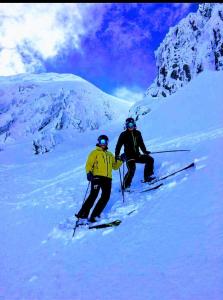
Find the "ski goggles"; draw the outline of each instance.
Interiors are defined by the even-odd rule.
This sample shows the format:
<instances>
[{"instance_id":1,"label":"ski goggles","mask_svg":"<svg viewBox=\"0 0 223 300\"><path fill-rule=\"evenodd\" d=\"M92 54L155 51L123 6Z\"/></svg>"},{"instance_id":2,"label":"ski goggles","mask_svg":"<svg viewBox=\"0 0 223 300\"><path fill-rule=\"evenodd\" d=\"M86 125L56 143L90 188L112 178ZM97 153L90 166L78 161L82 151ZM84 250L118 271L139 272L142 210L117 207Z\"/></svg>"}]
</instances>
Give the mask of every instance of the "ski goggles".
<instances>
[{"instance_id":1,"label":"ski goggles","mask_svg":"<svg viewBox=\"0 0 223 300\"><path fill-rule=\"evenodd\" d=\"M126 124L126 127L129 128L134 128L135 127L135 123L131 122L130 122Z\"/></svg>"},{"instance_id":2,"label":"ski goggles","mask_svg":"<svg viewBox=\"0 0 223 300\"><path fill-rule=\"evenodd\" d=\"M109 142L105 139L101 139L99 142L100 145L107 145L108 143Z\"/></svg>"}]
</instances>

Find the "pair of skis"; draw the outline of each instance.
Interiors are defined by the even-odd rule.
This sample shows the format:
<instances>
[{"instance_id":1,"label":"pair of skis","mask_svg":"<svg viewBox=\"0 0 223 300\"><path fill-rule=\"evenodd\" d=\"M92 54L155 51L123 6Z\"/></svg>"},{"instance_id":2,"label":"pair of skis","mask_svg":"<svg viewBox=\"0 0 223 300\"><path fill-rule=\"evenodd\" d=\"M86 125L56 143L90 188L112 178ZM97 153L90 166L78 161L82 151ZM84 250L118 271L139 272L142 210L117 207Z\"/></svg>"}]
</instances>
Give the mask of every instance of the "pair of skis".
<instances>
[{"instance_id":1,"label":"pair of skis","mask_svg":"<svg viewBox=\"0 0 223 300\"><path fill-rule=\"evenodd\" d=\"M195 163L193 162L190 164L189 164L182 168L168 174L167 175L156 178L149 182L141 181L143 183L149 183L147 184L152 185L154 184L170 177L176 174L193 167L195 166ZM137 192L141 193L150 191L155 190L159 188L164 185L162 182L154 186L146 189L140 190L130 190L127 192L132 193Z\"/></svg>"},{"instance_id":2,"label":"pair of skis","mask_svg":"<svg viewBox=\"0 0 223 300\"><path fill-rule=\"evenodd\" d=\"M117 219L115 220L103 223L98 223L96 224L92 223L82 224L78 225L78 219L76 222L76 226L72 229L74 229L73 236L74 236L76 229L77 228L82 226L86 226L89 229L101 229L111 227L115 227L121 224L122 221L119 219ZM128 216L135 212L137 210L135 209L131 210L131 211L127 213Z\"/></svg>"},{"instance_id":3,"label":"pair of skis","mask_svg":"<svg viewBox=\"0 0 223 300\"><path fill-rule=\"evenodd\" d=\"M116 219L116 220L105 223L94 224L94 223L78 224L78 221L76 221L75 227L73 229L73 237L74 237L76 230L79 227L87 227L89 229L101 229L111 227L115 227L119 225L122 221L118 219Z\"/></svg>"},{"instance_id":4,"label":"pair of skis","mask_svg":"<svg viewBox=\"0 0 223 300\"><path fill-rule=\"evenodd\" d=\"M168 174L167 175L156 178L147 184L151 185L155 183L159 182L170 177L174 175L190 168L195 167L195 163L193 162L190 164L189 164L182 168ZM163 185L163 183L161 183L156 186L148 189L146 189L140 192L144 192L159 188L159 187ZM144 182L143 180L142 182Z\"/></svg>"}]
</instances>

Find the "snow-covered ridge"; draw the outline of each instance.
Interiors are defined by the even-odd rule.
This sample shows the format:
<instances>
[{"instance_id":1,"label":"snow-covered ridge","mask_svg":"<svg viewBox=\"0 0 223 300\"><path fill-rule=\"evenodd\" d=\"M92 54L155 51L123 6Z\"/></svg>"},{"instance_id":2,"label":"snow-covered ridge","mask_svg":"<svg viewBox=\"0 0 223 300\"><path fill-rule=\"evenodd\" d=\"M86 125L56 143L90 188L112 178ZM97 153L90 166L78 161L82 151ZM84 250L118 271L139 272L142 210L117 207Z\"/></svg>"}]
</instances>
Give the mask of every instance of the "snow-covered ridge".
<instances>
[{"instance_id":1,"label":"snow-covered ridge","mask_svg":"<svg viewBox=\"0 0 223 300\"><path fill-rule=\"evenodd\" d=\"M21 74L13 76L4 77L0 77L0 148L4 148L5 143L12 143L28 138L33 145L35 153L44 152L48 151L63 139L64 131L71 132L76 131L80 132L97 129L108 122L119 117L121 112L127 109L130 105L127 101L116 98L105 93L85 80L77 76L70 74L42 73L44 74Z\"/></svg>"},{"instance_id":2,"label":"snow-covered ridge","mask_svg":"<svg viewBox=\"0 0 223 300\"><path fill-rule=\"evenodd\" d=\"M146 95L154 97L166 97L176 92L178 89L186 84L203 71L208 69L218 71L223 69L223 4L219 3L204 3L199 5L198 11L195 13L191 13L185 18L179 22L179 24L171 28L163 41L155 52L156 62L158 74L152 85L147 90Z\"/></svg>"},{"instance_id":3,"label":"snow-covered ridge","mask_svg":"<svg viewBox=\"0 0 223 300\"><path fill-rule=\"evenodd\" d=\"M86 82L87 84L87 81L80 77L73 74L69 74L49 73L41 73L37 75L37 74L30 73L26 73L24 74L19 74L12 76L0 76L0 80L2 83L2 81L6 83L14 82L15 83L28 82L32 81L39 82L49 82L56 81L54 82L63 81L72 81Z\"/></svg>"}]
</instances>

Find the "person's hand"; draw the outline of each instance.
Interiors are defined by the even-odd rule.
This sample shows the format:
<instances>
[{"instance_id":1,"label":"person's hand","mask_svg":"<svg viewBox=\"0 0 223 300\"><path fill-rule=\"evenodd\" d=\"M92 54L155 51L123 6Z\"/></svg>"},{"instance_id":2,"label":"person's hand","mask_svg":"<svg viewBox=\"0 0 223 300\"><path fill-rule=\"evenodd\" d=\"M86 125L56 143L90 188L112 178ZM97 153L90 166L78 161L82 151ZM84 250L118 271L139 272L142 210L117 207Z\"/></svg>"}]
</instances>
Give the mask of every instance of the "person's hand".
<instances>
[{"instance_id":1,"label":"person's hand","mask_svg":"<svg viewBox=\"0 0 223 300\"><path fill-rule=\"evenodd\" d=\"M117 160L121 160L120 156L119 155L115 155L115 160L117 163Z\"/></svg>"},{"instance_id":2,"label":"person's hand","mask_svg":"<svg viewBox=\"0 0 223 300\"><path fill-rule=\"evenodd\" d=\"M87 173L87 179L88 181L92 181L93 179L93 175L91 171Z\"/></svg>"},{"instance_id":3,"label":"person's hand","mask_svg":"<svg viewBox=\"0 0 223 300\"><path fill-rule=\"evenodd\" d=\"M148 155L152 152L146 150L144 154Z\"/></svg>"},{"instance_id":4,"label":"person's hand","mask_svg":"<svg viewBox=\"0 0 223 300\"><path fill-rule=\"evenodd\" d=\"M126 161L126 157L125 153L122 153L120 157L123 163L124 162Z\"/></svg>"}]
</instances>

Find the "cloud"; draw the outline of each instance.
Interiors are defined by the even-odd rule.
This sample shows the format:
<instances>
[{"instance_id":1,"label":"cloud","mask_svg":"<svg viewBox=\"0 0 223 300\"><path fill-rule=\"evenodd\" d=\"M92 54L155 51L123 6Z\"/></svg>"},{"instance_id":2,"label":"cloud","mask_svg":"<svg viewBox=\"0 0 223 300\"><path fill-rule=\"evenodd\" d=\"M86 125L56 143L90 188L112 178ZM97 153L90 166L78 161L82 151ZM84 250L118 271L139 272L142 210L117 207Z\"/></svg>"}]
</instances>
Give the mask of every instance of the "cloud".
<instances>
[{"instance_id":1,"label":"cloud","mask_svg":"<svg viewBox=\"0 0 223 300\"><path fill-rule=\"evenodd\" d=\"M72 73L81 76L109 92L114 89L123 86L132 90L132 86L147 87L155 77L155 63L154 50L164 37L165 31L186 14L192 4L188 3L99 3L4 3L0 5L0 75L4 76L27 72L37 72L52 71L60 73Z\"/></svg>"},{"instance_id":2,"label":"cloud","mask_svg":"<svg viewBox=\"0 0 223 300\"><path fill-rule=\"evenodd\" d=\"M151 43L155 35L165 32L169 27L174 25L189 12L194 3L158 3L160 4L152 3L114 3L100 6L96 5L92 7L92 13L97 7L97 19L100 15L100 22L93 26L95 29L95 36L104 40L105 45L108 44L112 45L111 51L118 50L135 49L141 47L143 43ZM91 23L92 19L90 19L88 23Z\"/></svg>"},{"instance_id":3,"label":"cloud","mask_svg":"<svg viewBox=\"0 0 223 300\"><path fill-rule=\"evenodd\" d=\"M80 37L85 34L85 29L83 25L83 21L88 10L92 4L87 4L83 5L74 3L24 3L4 3L0 5L0 58L0 75L9 75L21 72L33 71L36 67L41 65L41 61L56 55L60 49L69 42L70 48L79 48ZM30 58L30 63L24 62L24 51Z\"/></svg>"},{"instance_id":4,"label":"cloud","mask_svg":"<svg viewBox=\"0 0 223 300\"><path fill-rule=\"evenodd\" d=\"M0 75L6 76L8 75L20 73L23 73L27 70L22 62L20 56L15 49L9 49L11 50L3 49L4 50L0 51Z\"/></svg>"},{"instance_id":5,"label":"cloud","mask_svg":"<svg viewBox=\"0 0 223 300\"><path fill-rule=\"evenodd\" d=\"M134 91L133 91L128 88L122 86L122 87L115 89L112 94L117 97L123 99L124 99L132 103L132 104L136 102L141 100L143 97L143 95L144 91L138 91L140 90Z\"/></svg>"},{"instance_id":6,"label":"cloud","mask_svg":"<svg viewBox=\"0 0 223 300\"><path fill-rule=\"evenodd\" d=\"M107 13L105 12L103 16L104 18L101 28L97 28L97 34L102 40L102 38L109 43L113 42L112 43L115 49L119 50L139 48L141 42L147 40L148 43L151 39L151 34L147 24L144 23L145 15L140 15L141 4L133 3L124 4L110 4L110 6L107 6Z\"/></svg>"},{"instance_id":7,"label":"cloud","mask_svg":"<svg viewBox=\"0 0 223 300\"><path fill-rule=\"evenodd\" d=\"M154 9L153 13L148 17L148 22L152 25L153 23L153 31L161 32L165 32L167 28L174 26L181 19L186 16L186 15L195 4L193 3L169 3L171 4L166 3L162 3L162 4L156 6Z\"/></svg>"}]
</instances>

